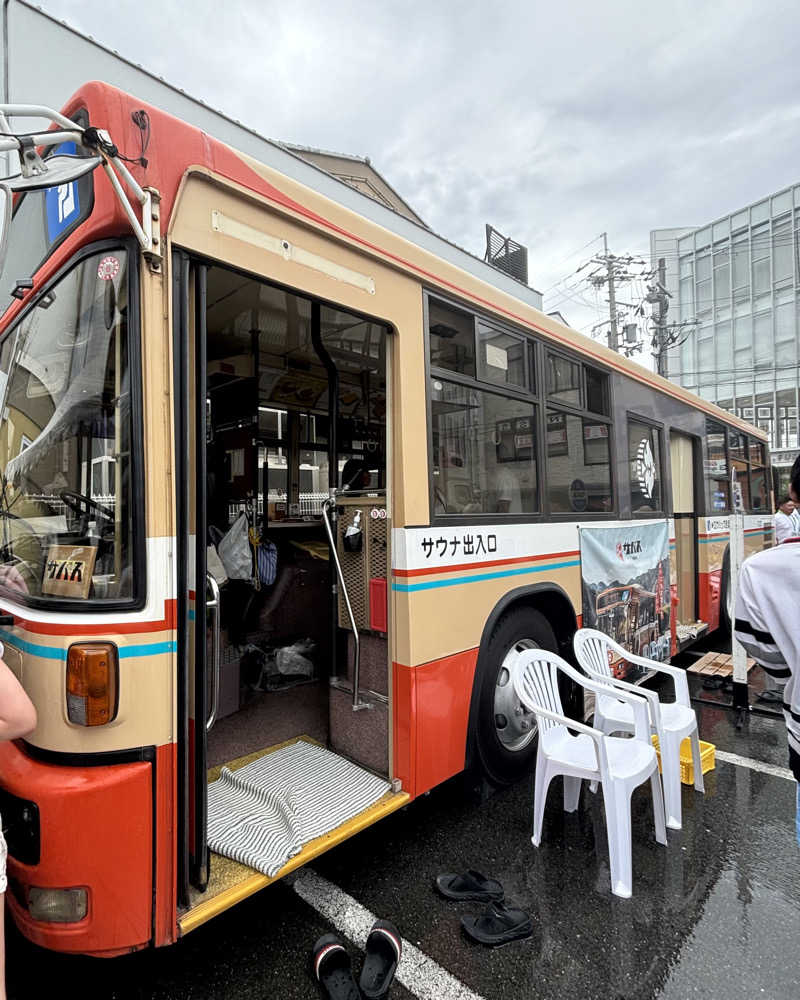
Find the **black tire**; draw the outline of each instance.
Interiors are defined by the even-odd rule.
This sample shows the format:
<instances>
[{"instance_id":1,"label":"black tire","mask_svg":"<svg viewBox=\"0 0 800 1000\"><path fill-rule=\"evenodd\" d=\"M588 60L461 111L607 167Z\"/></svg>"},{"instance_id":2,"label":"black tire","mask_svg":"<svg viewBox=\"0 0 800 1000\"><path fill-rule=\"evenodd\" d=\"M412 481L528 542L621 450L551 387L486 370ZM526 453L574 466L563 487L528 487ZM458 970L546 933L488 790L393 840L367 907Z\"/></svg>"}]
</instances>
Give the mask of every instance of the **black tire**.
<instances>
[{"instance_id":1,"label":"black tire","mask_svg":"<svg viewBox=\"0 0 800 1000\"><path fill-rule=\"evenodd\" d=\"M731 636L732 628L732 623L728 605L729 605L730 560L729 548L726 547L723 557L720 586L720 610L719 627L726 635Z\"/></svg>"},{"instance_id":2,"label":"black tire","mask_svg":"<svg viewBox=\"0 0 800 1000\"><path fill-rule=\"evenodd\" d=\"M484 655L481 659L481 672L477 680L477 715L475 721L475 742L480 766L490 781L497 785L509 785L531 770L536 753L537 737L532 729L526 743L524 734L519 735L519 747L512 747L514 734L495 719L495 698L506 658L518 644L541 648L556 652L558 648L555 634L546 617L537 610L527 607L518 607L501 616L496 623L489 638Z\"/></svg>"}]
</instances>

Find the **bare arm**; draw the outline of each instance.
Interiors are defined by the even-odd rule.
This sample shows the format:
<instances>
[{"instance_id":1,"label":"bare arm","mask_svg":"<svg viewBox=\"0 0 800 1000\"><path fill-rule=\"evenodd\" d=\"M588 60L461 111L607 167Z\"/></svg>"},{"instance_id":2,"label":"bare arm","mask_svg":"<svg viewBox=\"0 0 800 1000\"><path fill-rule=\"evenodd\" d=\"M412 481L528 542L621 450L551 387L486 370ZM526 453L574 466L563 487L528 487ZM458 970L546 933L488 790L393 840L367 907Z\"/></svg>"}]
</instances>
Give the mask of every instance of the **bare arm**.
<instances>
[{"instance_id":1,"label":"bare arm","mask_svg":"<svg viewBox=\"0 0 800 1000\"><path fill-rule=\"evenodd\" d=\"M28 696L15 676L2 659L0 659L0 740L11 740L29 734L36 727L37 721L36 711Z\"/></svg>"}]
</instances>

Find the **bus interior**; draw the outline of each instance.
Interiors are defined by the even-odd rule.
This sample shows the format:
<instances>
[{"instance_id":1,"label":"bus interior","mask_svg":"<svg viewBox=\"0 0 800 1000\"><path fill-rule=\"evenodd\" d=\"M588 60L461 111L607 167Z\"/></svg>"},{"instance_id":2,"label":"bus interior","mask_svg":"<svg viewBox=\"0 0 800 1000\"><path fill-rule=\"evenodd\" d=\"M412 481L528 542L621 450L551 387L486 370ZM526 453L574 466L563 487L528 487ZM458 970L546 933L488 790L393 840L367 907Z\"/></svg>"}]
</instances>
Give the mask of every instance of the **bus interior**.
<instances>
[{"instance_id":1,"label":"bus interior","mask_svg":"<svg viewBox=\"0 0 800 1000\"><path fill-rule=\"evenodd\" d=\"M335 435L337 489L343 491L342 503L361 510L360 524L373 508L386 508L386 327L215 265L207 271L206 525L209 554L218 573L222 559L214 560L212 548L227 553L226 534L237 539L246 525L249 544L247 579L229 576L220 589L220 681L216 723L209 733L208 762L210 768L302 733L324 744L331 743L330 678L352 658L352 645L331 601L334 568L321 508L328 495L331 441L328 371L312 338L312 311L318 322L322 349L335 364L339 383ZM372 674L364 681L386 696L387 653L384 628L382 678Z\"/></svg>"},{"instance_id":2,"label":"bus interior","mask_svg":"<svg viewBox=\"0 0 800 1000\"><path fill-rule=\"evenodd\" d=\"M217 779L222 766L237 767L299 738L321 745L379 777L389 779L387 568L389 561L389 522L387 516L387 326L217 265L197 269L195 280L204 284L205 374L195 372L196 396L205 384L204 447L195 450L196 474L206 482L205 496L196 503L197 532L205 532L207 581L212 576L219 592L219 611L205 607L206 656L195 667L195 679L204 670L208 722L206 761L208 782ZM323 510L331 485L337 486L336 514L327 527ZM344 584L333 588L338 574L329 538L334 538ZM360 684L353 686L355 646L360 647ZM345 588L352 605L352 623L344 598ZM369 710L354 711L355 701Z\"/></svg>"}]
</instances>

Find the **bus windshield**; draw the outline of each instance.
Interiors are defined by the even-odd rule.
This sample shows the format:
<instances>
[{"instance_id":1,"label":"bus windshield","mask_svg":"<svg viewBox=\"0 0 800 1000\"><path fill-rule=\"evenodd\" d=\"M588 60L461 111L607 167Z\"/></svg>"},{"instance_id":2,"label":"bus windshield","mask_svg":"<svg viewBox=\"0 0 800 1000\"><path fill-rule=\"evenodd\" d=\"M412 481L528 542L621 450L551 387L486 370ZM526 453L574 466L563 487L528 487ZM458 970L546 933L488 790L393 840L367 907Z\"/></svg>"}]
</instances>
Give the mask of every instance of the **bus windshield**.
<instances>
[{"instance_id":1,"label":"bus windshield","mask_svg":"<svg viewBox=\"0 0 800 1000\"><path fill-rule=\"evenodd\" d=\"M128 255L122 248L85 257L43 294L4 338L0 352L0 587L18 599L40 601L118 601L133 598L131 439L131 397L128 332Z\"/></svg>"}]
</instances>

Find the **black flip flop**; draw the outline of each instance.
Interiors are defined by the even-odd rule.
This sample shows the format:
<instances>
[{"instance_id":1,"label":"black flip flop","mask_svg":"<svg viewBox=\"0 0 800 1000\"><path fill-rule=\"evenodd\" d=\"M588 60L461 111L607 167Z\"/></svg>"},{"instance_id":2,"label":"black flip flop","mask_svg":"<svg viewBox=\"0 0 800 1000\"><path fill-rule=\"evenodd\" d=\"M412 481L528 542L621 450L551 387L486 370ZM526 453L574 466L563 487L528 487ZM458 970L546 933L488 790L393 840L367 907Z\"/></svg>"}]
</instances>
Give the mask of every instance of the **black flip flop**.
<instances>
[{"instance_id":1,"label":"black flip flop","mask_svg":"<svg viewBox=\"0 0 800 1000\"><path fill-rule=\"evenodd\" d=\"M324 989L329 1000L360 1000L360 995L352 975L351 959L339 938L332 934L326 934L317 941L312 950L312 958L315 977Z\"/></svg>"},{"instance_id":2,"label":"black flip flop","mask_svg":"<svg viewBox=\"0 0 800 1000\"><path fill-rule=\"evenodd\" d=\"M435 881L436 888L441 895L450 900L463 901L496 902L502 901L504 897L504 891L502 886L498 881L488 878L478 871L470 869L461 874L447 873L439 875Z\"/></svg>"},{"instance_id":3,"label":"black flip flop","mask_svg":"<svg viewBox=\"0 0 800 1000\"><path fill-rule=\"evenodd\" d=\"M374 1000L385 997L393 979L402 954L401 938L397 928L388 920L377 920L372 927L365 946L365 959L360 976L359 987L364 997Z\"/></svg>"},{"instance_id":4,"label":"black flip flop","mask_svg":"<svg viewBox=\"0 0 800 1000\"><path fill-rule=\"evenodd\" d=\"M492 903L486 911L478 916L465 916L461 918L462 927L467 936L480 943L491 946L499 945L531 936L533 928L531 917L526 912L502 903Z\"/></svg>"}]
</instances>

